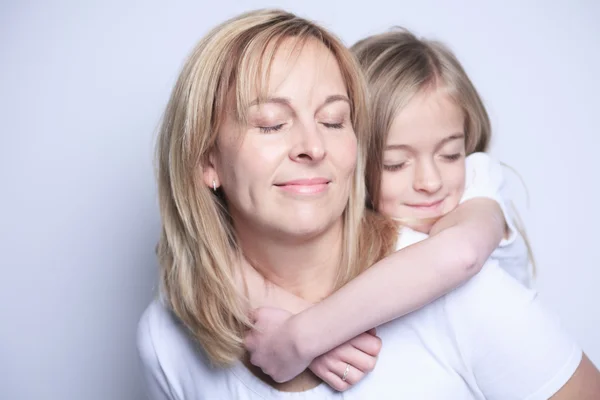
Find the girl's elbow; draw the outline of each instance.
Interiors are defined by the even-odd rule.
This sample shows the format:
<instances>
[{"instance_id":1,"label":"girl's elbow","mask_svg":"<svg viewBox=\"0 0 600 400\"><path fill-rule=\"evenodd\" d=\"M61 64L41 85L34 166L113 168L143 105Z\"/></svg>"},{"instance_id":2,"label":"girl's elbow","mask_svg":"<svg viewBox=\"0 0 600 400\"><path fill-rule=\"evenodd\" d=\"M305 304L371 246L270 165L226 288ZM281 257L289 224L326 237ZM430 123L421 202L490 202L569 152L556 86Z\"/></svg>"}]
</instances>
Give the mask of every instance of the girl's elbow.
<instances>
[{"instance_id":1,"label":"girl's elbow","mask_svg":"<svg viewBox=\"0 0 600 400\"><path fill-rule=\"evenodd\" d=\"M467 241L463 241L457 249L459 253L458 255L463 273L469 278L475 275L480 272L484 263L479 258L479 254L478 250L474 244Z\"/></svg>"}]
</instances>

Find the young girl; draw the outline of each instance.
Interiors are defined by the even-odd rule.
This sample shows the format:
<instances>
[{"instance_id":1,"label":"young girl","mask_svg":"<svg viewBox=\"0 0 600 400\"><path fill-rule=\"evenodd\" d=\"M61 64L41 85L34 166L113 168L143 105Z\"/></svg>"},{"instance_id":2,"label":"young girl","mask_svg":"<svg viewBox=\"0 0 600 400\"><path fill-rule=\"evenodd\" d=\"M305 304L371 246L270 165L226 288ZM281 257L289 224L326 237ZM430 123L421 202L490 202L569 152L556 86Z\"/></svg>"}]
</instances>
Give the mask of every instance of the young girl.
<instances>
[{"instance_id":1,"label":"young girl","mask_svg":"<svg viewBox=\"0 0 600 400\"><path fill-rule=\"evenodd\" d=\"M378 350L355 344L360 350L331 350L361 333L418 309L453 289L477 273L491 255L507 272L527 286L529 282L528 246L511 221L511 216L502 200L504 185L502 167L486 154L491 132L488 116L480 98L460 64L449 50L439 43L420 40L403 29L363 39L352 48L367 76L371 97L372 139L368 147L367 183L371 208L398 221L402 227L397 252L380 261L317 305L311 306L274 286L266 292L260 290L261 281L255 274L247 273L247 284L255 305L283 308L297 315L273 308L261 308L254 313L255 329L245 338L252 362L279 383L291 379L308 367L336 390L344 390L361 379L372 367ZM359 355L361 351L370 354L370 361Z\"/></svg>"}]
</instances>

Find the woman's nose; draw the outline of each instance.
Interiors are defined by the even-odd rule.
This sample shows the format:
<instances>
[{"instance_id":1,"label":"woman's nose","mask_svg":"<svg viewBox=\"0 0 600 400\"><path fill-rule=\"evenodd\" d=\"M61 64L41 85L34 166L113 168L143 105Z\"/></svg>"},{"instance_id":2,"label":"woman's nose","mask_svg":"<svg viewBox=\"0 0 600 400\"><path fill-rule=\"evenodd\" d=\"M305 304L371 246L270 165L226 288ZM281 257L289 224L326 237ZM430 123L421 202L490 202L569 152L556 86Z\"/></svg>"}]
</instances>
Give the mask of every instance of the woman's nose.
<instances>
[{"instance_id":1,"label":"woman's nose","mask_svg":"<svg viewBox=\"0 0 600 400\"><path fill-rule=\"evenodd\" d=\"M294 160L300 162L315 162L320 161L326 156L326 145L322 134L314 124L305 124L298 127L297 132L294 132L295 140L291 150L290 157Z\"/></svg>"}]
</instances>

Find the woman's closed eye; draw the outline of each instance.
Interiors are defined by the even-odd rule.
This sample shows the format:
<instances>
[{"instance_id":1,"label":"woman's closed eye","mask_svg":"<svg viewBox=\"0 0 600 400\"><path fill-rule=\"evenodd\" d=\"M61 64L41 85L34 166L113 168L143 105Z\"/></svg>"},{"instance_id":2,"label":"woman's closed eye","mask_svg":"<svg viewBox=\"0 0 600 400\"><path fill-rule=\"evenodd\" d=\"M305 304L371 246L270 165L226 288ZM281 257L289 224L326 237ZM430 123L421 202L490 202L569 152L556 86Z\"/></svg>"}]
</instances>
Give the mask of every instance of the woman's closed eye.
<instances>
[{"instance_id":1,"label":"woman's closed eye","mask_svg":"<svg viewBox=\"0 0 600 400\"><path fill-rule=\"evenodd\" d=\"M261 133L271 133L276 132L282 129L285 124L286 123L282 123L280 124L279 124L271 126L260 126L258 127Z\"/></svg>"}]
</instances>

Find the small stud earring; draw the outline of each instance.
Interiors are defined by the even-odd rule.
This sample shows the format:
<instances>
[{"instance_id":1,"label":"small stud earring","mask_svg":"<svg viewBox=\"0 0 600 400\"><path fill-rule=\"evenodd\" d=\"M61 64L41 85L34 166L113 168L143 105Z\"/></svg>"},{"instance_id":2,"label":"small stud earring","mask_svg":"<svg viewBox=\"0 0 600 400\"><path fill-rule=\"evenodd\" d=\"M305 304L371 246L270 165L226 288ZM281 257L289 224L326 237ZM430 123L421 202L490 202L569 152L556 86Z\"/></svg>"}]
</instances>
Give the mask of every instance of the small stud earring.
<instances>
[{"instance_id":1,"label":"small stud earring","mask_svg":"<svg viewBox=\"0 0 600 400\"><path fill-rule=\"evenodd\" d=\"M217 188L216 186L216 182L213 178L212 185L213 183L213 190L215 193Z\"/></svg>"}]
</instances>

